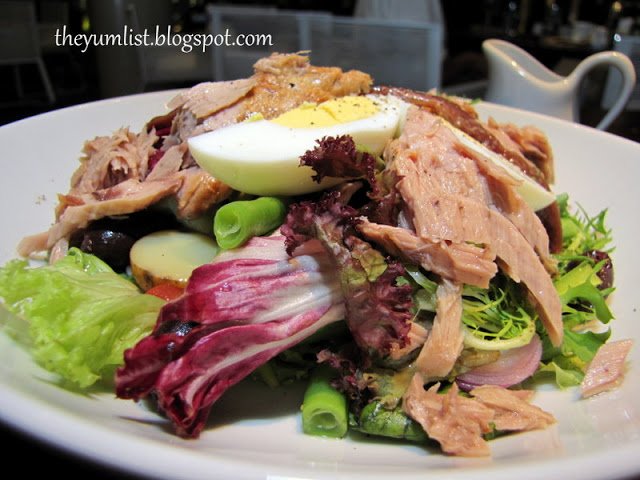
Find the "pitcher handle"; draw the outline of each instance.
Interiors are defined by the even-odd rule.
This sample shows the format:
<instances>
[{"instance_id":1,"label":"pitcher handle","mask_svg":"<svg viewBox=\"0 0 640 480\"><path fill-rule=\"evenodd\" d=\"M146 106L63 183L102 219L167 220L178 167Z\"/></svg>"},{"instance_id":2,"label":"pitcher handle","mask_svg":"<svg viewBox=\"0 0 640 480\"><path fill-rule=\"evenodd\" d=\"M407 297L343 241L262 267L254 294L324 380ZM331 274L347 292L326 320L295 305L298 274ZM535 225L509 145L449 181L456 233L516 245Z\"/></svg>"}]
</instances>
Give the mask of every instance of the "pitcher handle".
<instances>
[{"instance_id":1,"label":"pitcher handle","mask_svg":"<svg viewBox=\"0 0 640 480\"><path fill-rule=\"evenodd\" d=\"M620 113L625 106L633 90L636 80L636 73L633 64L629 58L622 53L613 51L607 51L594 54L583 60L574 70L570 76L573 79L574 87L578 86L589 70L595 67L607 64L617 69L622 74L622 85L619 96L602 119L596 126L596 129L605 130Z\"/></svg>"}]
</instances>

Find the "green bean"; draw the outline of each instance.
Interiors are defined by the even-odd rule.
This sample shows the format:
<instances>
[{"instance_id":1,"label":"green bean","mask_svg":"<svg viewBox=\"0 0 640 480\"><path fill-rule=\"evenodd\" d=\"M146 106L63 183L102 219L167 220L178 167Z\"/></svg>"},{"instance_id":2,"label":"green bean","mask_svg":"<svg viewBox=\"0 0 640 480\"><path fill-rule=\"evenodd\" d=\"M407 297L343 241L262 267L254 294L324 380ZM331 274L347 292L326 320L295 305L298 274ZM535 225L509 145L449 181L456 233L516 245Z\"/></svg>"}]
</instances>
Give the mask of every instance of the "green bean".
<instances>
[{"instance_id":1,"label":"green bean","mask_svg":"<svg viewBox=\"0 0 640 480\"><path fill-rule=\"evenodd\" d=\"M259 367L253 372L255 377L261 380L268 386L272 389L280 385L279 381L271 363L267 362Z\"/></svg>"},{"instance_id":2,"label":"green bean","mask_svg":"<svg viewBox=\"0 0 640 480\"><path fill-rule=\"evenodd\" d=\"M357 428L361 432L372 435L382 436L418 442L423 442L428 438L420 425L407 416L399 406L393 409L387 409L379 401L374 401L365 406L362 411L359 418L359 424Z\"/></svg>"},{"instance_id":3,"label":"green bean","mask_svg":"<svg viewBox=\"0 0 640 480\"><path fill-rule=\"evenodd\" d=\"M213 229L217 243L223 249L231 249L241 246L253 237L268 233L281 225L286 214L286 204L281 200L274 197L260 197L252 200L241 200L228 203L219 208L215 215Z\"/></svg>"},{"instance_id":4,"label":"green bean","mask_svg":"<svg viewBox=\"0 0 640 480\"><path fill-rule=\"evenodd\" d=\"M305 393L302 408L302 425L304 433L311 435L339 438L345 437L348 427L348 420L347 401L345 396L330 385L334 372L330 367L320 366L314 370Z\"/></svg>"}]
</instances>

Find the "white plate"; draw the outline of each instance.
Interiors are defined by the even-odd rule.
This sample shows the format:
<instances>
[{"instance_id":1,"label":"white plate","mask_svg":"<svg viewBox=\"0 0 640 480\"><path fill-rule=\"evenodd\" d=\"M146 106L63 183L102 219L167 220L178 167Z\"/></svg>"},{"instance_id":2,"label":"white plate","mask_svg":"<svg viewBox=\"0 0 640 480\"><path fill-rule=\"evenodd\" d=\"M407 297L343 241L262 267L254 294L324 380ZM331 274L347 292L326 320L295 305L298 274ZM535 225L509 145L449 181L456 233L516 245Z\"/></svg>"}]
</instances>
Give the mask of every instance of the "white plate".
<instances>
[{"instance_id":1,"label":"white plate","mask_svg":"<svg viewBox=\"0 0 640 480\"><path fill-rule=\"evenodd\" d=\"M481 115L491 115L499 120L540 126L548 135L555 151L558 179L556 192L566 191L593 214L607 206L617 248L614 255L617 289L614 300L614 338L635 338L626 381L620 389L588 400L578 400L575 390L561 392L551 388L541 388L534 402L555 414L558 424L546 430L504 437L491 442L492 459L451 458L419 446L367 440L328 440L302 435L297 413L301 391L268 391L245 385L233 389L213 408L210 426L197 441L176 438L158 416L133 402L114 399L113 393L85 396L73 394L55 386L45 372L33 364L27 353L0 332L0 420L75 454L136 473L167 478L367 478L467 478L496 480L503 478L558 478L579 476L582 480L626 476L640 473L640 316L637 312L640 280L639 224L640 190L640 145L593 129L500 106L479 104ZM66 192L84 141L127 125L137 132L148 118L164 112L164 104L174 93L160 92L93 103L44 114L0 128L3 173L0 178L0 213L4 227L0 243L0 263L15 257L15 246L23 235L44 230L52 222L57 192Z\"/></svg>"}]
</instances>

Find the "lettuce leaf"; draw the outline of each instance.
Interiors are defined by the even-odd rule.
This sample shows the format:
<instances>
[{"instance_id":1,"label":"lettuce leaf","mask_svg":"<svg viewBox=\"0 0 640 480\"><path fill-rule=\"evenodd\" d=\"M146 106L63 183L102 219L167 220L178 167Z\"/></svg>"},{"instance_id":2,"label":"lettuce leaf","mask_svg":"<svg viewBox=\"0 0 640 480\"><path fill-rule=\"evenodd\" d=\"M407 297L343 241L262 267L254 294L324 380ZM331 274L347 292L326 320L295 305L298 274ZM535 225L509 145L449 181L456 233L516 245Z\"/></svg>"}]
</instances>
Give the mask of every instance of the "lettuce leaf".
<instances>
[{"instance_id":1,"label":"lettuce leaf","mask_svg":"<svg viewBox=\"0 0 640 480\"><path fill-rule=\"evenodd\" d=\"M378 163L375 157L369 153L358 148L351 136L343 135L335 137L324 137L317 141L317 146L311 150L307 151L300 159L300 164L311 167L316 173L312 178L319 183L326 177L351 178L365 177L374 188L376 184L376 172Z\"/></svg>"},{"instance_id":2,"label":"lettuce leaf","mask_svg":"<svg viewBox=\"0 0 640 480\"><path fill-rule=\"evenodd\" d=\"M542 365L534 375L533 379L541 379L548 375L552 376L556 384L559 388L563 389L579 385L583 378L584 374L578 369L574 367L566 357L559 357L557 361L554 360Z\"/></svg>"},{"instance_id":3,"label":"lettuce leaf","mask_svg":"<svg viewBox=\"0 0 640 480\"><path fill-rule=\"evenodd\" d=\"M118 397L136 400L152 396L158 407L173 423L177 433L185 437L197 437L205 426L212 407L227 390L270 360L317 333L324 327L344 319L344 308L339 281L329 257L321 249L310 247L309 254L286 258L284 236L254 237L241 248L226 251L211 262L194 270L181 297L166 304L162 309L152 334L146 337L125 353L125 366L116 371L116 393ZM262 371L267 382L273 384L279 380L267 371Z\"/></svg>"},{"instance_id":4,"label":"lettuce leaf","mask_svg":"<svg viewBox=\"0 0 640 480\"><path fill-rule=\"evenodd\" d=\"M612 239L611 231L606 224L606 209L591 217L583 208L572 209L567 194L562 194L558 198L563 229L563 249L557 256L559 273L554 282L563 306L564 340L560 348L553 347L543 331L537 331L543 340L543 351L541 367L533 378L540 378L552 374L557 385L561 388L579 385L583 379L585 370L597 351L608 339L611 332L603 327L613 319L613 315L607 303L607 298L613 290L613 267L609 253L613 250L610 246Z\"/></svg>"},{"instance_id":5,"label":"lettuce leaf","mask_svg":"<svg viewBox=\"0 0 640 480\"><path fill-rule=\"evenodd\" d=\"M358 237L356 227L358 212L352 207L344 205L339 190L325 193L320 201L314 202L304 201L291 205L285 223L280 229L287 239L287 248L291 251L308 240L319 240L334 261L339 275L347 313L346 320L350 331L359 347L373 356L386 357L394 345L405 346L410 328L413 304L411 285L397 283L397 279L404 275L404 266L392 259L387 259L369 243Z\"/></svg>"},{"instance_id":6,"label":"lettuce leaf","mask_svg":"<svg viewBox=\"0 0 640 480\"><path fill-rule=\"evenodd\" d=\"M488 290L465 284L463 291L463 310L462 319L465 335L465 346L482 350L505 350L529 344L535 332L535 326L538 316L524 298L522 292L514 281L503 275L497 275L491 282ZM417 309L436 313L436 294L437 284L428 278L417 266L405 265L406 276L404 280L412 284L414 288L413 299Z\"/></svg>"},{"instance_id":7,"label":"lettuce leaf","mask_svg":"<svg viewBox=\"0 0 640 480\"><path fill-rule=\"evenodd\" d=\"M0 296L3 300L5 308L14 314L27 320L33 357L42 367L59 375L65 384L85 389L100 380L110 380L116 367L123 363L123 352L152 331L159 311L165 302L154 296L142 294L134 284L117 274L105 263L96 257L72 247L66 257L51 265L32 267L25 260L12 260L0 269Z\"/></svg>"}]
</instances>

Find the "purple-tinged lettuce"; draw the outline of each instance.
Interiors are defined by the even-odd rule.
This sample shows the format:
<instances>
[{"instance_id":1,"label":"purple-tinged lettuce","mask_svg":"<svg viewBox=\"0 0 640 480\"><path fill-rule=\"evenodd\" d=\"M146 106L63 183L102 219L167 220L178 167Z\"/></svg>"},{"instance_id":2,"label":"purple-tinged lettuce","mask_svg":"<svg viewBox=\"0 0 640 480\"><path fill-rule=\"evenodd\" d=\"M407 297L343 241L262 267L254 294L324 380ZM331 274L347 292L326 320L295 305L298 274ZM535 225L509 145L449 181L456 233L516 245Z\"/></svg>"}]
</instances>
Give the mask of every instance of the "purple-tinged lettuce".
<instances>
[{"instance_id":1,"label":"purple-tinged lettuce","mask_svg":"<svg viewBox=\"0 0 640 480\"><path fill-rule=\"evenodd\" d=\"M399 179L393 171L385 170L383 161L367 152L358 149L352 137L345 135L334 137L325 137L321 140L317 141L318 145L313 149L306 152L300 159L301 165L309 166L317 173L312 178L319 183L326 177L333 177L349 179L362 178L368 183L367 197L371 200L368 204L364 205L360 213L366 216L373 222L385 224L396 225L401 203L401 198L396 186Z\"/></svg>"},{"instance_id":2,"label":"purple-tinged lettuce","mask_svg":"<svg viewBox=\"0 0 640 480\"><path fill-rule=\"evenodd\" d=\"M343 203L339 191L327 193L319 202L302 202L291 206L286 222L280 230L287 236L287 248L292 252L299 244L312 239L318 239L330 254L338 270L347 313L346 319L350 330L358 346L370 354L381 357L386 356L394 345L401 347L405 345L412 317L412 288L407 285L397 285L396 279L404 274L404 269L398 262L385 259L381 253L356 235L357 211Z\"/></svg>"},{"instance_id":3,"label":"purple-tinged lettuce","mask_svg":"<svg viewBox=\"0 0 640 480\"><path fill-rule=\"evenodd\" d=\"M138 399L153 394L160 408L173 422L179 435L196 438L204 426L211 407L226 390L275 356L305 339L326 325L344 318L344 308L338 281L325 252L289 257L285 253L284 237L254 238L243 248L223 254L212 263L198 268L192 275L183 296L167 304L161 311L154 332L125 353L125 365L117 371L116 388L118 397Z\"/></svg>"},{"instance_id":4,"label":"purple-tinged lettuce","mask_svg":"<svg viewBox=\"0 0 640 480\"><path fill-rule=\"evenodd\" d=\"M317 141L317 146L313 149L306 152L300 159L301 164L312 168L317 173L311 178L319 183L326 177L349 178L358 178L363 177L367 179L372 186L376 183L376 158L368 152L358 150L353 138L347 134L336 137L324 137Z\"/></svg>"}]
</instances>

